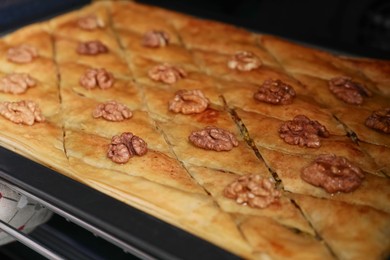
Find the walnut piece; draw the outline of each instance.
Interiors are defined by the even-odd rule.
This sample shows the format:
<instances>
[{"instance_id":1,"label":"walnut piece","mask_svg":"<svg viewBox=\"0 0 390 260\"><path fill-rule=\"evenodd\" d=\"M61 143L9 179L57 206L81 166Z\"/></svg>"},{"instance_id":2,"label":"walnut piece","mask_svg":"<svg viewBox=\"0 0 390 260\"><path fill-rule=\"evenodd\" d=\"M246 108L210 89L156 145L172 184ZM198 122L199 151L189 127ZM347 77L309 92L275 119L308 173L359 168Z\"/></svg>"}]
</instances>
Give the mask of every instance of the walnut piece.
<instances>
[{"instance_id":1,"label":"walnut piece","mask_svg":"<svg viewBox=\"0 0 390 260\"><path fill-rule=\"evenodd\" d=\"M93 118L97 118L101 117L109 121L116 121L116 122L131 118L132 117L132 113L128 107L122 104L115 101L107 101L109 102L99 104L95 109L92 114Z\"/></svg>"},{"instance_id":2,"label":"walnut piece","mask_svg":"<svg viewBox=\"0 0 390 260\"><path fill-rule=\"evenodd\" d=\"M153 30L145 33L142 40L142 45L146 47L154 48L163 47L167 46L169 43L169 36L166 32L162 31Z\"/></svg>"},{"instance_id":3,"label":"walnut piece","mask_svg":"<svg viewBox=\"0 0 390 260\"><path fill-rule=\"evenodd\" d=\"M237 140L234 135L230 132L226 130L219 128L211 126L207 126L207 127L201 130L192 132L189 137L189 141L196 146L207 150L224 151L229 151L235 147L239 144Z\"/></svg>"},{"instance_id":4,"label":"walnut piece","mask_svg":"<svg viewBox=\"0 0 390 260\"><path fill-rule=\"evenodd\" d=\"M169 107L168 105L169 110L176 113L189 114L201 113L206 110L209 104L209 100L205 96L201 90L180 90L175 93L175 97L169 101Z\"/></svg>"},{"instance_id":5,"label":"walnut piece","mask_svg":"<svg viewBox=\"0 0 390 260\"><path fill-rule=\"evenodd\" d=\"M231 58L228 62L228 67L233 70L235 69L241 71L250 71L259 68L262 64L262 63L258 57L253 53L248 51L237 51Z\"/></svg>"},{"instance_id":6,"label":"walnut piece","mask_svg":"<svg viewBox=\"0 0 390 260\"><path fill-rule=\"evenodd\" d=\"M277 201L281 196L281 192L275 189L274 183L272 179L263 178L259 175L252 174L248 175L242 176L227 186L225 188L223 192L225 197L235 200L239 204L244 205L248 205L254 208L265 208L269 205Z\"/></svg>"},{"instance_id":7,"label":"walnut piece","mask_svg":"<svg viewBox=\"0 0 390 260\"><path fill-rule=\"evenodd\" d=\"M344 157L339 157L335 155L331 154L332 155L327 154L318 156L310 165L302 169L301 178L305 181L315 186L324 188L328 193L345 192L350 192L356 190L361 184L364 178L364 175L360 168L354 165Z\"/></svg>"},{"instance_id":8,"label":"walnut piece","mask_svg":"<svg viewBox=\"0 0 390 260\"><path fill-rule=\"evenodd\" d=\"M27 91L27 88L36 86L36 81L27 74L25 73L11 73L0 79L0 91L7 93L17 94L21 94Z\"/></svg>"},{"instance_id":9,"label":"walnut piece","mask_svg":"<svg viewBox=\"0 0 390 260\"><path fill-rule=\"evenodd\" d=\"M18 102L0 102L0 115L17 124L33 125L36 122L44 122L45 120L44 116L42 115L41 111L36 103L32 101L27 100L23 100Z\"/></svg>"},{"instance_id":10,"label":"walnut piece","mask_svg":"<svg viewBox=\"0 0 390 260\"><path fill-rule=\"evenodd\" d=\"M24 44L8 49L7 54L7 59L12 62L19 63L29 63L33 61L33 59L38 57L38 52L36 48L30 45L26 44Z\"/></svg>"},{"instance_id":11,"label":"walnut piece","mask_svg":"<svg viewBox=\"0 0 390 260\"><path fill-rule=\"evenodd\" d=\"M108 48L102 43L99 41L88 41L86 42L80 42L78 45L77 49L77 53L85 55L97 55L102 53L106 53L108 52Z\"/></svg>"},{"instance_id":12,"label":"walnut piece","mask_svg":"<svg viewBox=\"0 0 390 260\"><path fill-rule=\"evenodd\" d=\"M79 28L90 31L93 30L100 28L102 28L105 26L103 21L99 19L94 15L90 15L82 17L76 21Z\"/></svg>"},{"instance_id":13,"label":"walnut piece","mask_svg":"<svg viewBox=\"0 0 390 260\"><path fill-rule=\"evenodd\" d=\"M136 155L139 156L145 155L147 152L147 144L144 140L137 136L129 132L125 132L120 135L113 136L107 152L107 157L111 159L114 162L120 164L126 163L130 158Z\"/></svg>"},{"instance_id":14,"label":"walnut piece","mask_svg":"<svg viewBox=\"0 0 390 260\"><path fill-rule=\"evenodd\" d=\"M156 66L152 68L148 71L148 74L151 79L155 81L160 81L168 84L172 84L178 81L179 79L184 78L188 75L187 74L183 69L164 63Z\"/></svg>"},{"instance_id":15,"label":"walnut piece","mask_svg":"<svg viewBox=\"0 0 390 260\"><path fill-rule=\"evenodd\" d=\"M295 91L292 86L289 85L280 80L274 80L268 79L270 80L266 80L254 95L254 97L256 100L268 103L275 104L280 104L282 105L291 104L296 94Z\"/></svg>"},{"instance_id":16,"label":"walnut piece","mask_svg":"<svg viewBox=\"0 0 390 260\"><path fill-rule=\"evenodd\" d=\"M390 107L381 110L375 111L366 119L365 124L367 126L371 128L387 134L390 134Z\"/></svg>"},{"instance_id":17,"label":"walnut piece","mask_svg":"<svg viewBox=\"0 0 390 260\"><path fill-rule=\"evenodd\" d=\"M98 87L102 89L106 89L111 87L114 83L114 78L112 74L104 69L105 68L102 68L98 69L87 69L87 70L83 76L81 77L79 81L80 85L88 89L92 89Z\"/></svg>"},{"instance_id":18,"label":"walnut piece","mask_svg":"<svg viewBox=\"0 0 390 260\"><path fill-rule=\"evenodd\" d=\"M329 133L325 126L321 125L318 121L313 121L303 115L298 115L292 120L287 121L282 124L279 130L279 135L286 143L294 145L305 146L312 148L317 148L321 146L320 137L329 137Z\"/></svg>"},{"instance_id":19,"label":"walnut piece","mask_svg":"<svg viewBox=\"0 0 390 260\"><path fill-rule=\"evenodd\" d=\"M329 88L334 95L338 98L347 103L351 104L355 104L359 105L363 103L363 97L368 97L373 94L364 86L356 82L352 81L352 79L348 77L335 77L328 81Z\"/></svg>"}]
</instances>

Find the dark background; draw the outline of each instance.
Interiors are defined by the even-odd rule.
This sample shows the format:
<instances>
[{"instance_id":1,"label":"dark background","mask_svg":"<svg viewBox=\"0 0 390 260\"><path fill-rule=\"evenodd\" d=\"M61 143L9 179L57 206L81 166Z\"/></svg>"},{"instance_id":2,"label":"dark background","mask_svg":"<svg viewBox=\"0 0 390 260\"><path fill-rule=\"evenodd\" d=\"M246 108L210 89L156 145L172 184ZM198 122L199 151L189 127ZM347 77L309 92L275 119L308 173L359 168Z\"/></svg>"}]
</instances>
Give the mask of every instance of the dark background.
<instances>
[{"instance_id":1,"label":"dark background","mask_svg":"<svg viewBox=\"0 0 390 260\"><path fill-rule=\"evenodd\" d=\"M154 0L141 0L136 2L158 5L202 17L214 19L242 26L258 32L279 35L299 42L303 42L348 54L383 59L390 59L390 0L298 0L294 1L288 0L245 0L241 1L233 0L166 0L162 1Z\"/></svg>"}]
</instances>

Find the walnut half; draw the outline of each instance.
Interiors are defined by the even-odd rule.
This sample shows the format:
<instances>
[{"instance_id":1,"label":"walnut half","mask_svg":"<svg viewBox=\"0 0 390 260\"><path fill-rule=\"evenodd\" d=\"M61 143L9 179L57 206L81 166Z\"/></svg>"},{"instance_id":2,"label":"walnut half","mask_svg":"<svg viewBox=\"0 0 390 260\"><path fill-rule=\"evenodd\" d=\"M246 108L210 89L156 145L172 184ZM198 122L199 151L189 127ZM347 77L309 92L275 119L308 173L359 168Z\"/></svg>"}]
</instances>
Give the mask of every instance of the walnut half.
<instances>
[{"instance_id":1,"label":"walnut half","mask_svg":"<svg viewBox=\"0 0 390 260\"><path fill-rule=\"evenodd\" d=\"M116 122L131 118L132 117L132 113L127 106L124 105L115 101L107 101L109 102L99 104L95 109L92 114L93 117L96 118L102 117L106 120L111 121L116 121Z\"/></svg>"},{"instance_id":2,"label":"walnut half","mask_svg":"<svg viewBox=\"0 0 390 260\"><path fill-rule=\"evenodd\" d=\"M229 151L235 147L239 144L237 140L234 135L230 132L226 130L219 128L211 126L207 126L207 127L201 130L192 132L189 137L189 141L196 146L207 150L224 151Z\"/></svg>"},{"instance_id":3,"label":"walnut half","mask_svg":"<svg viewBox=\"0 0 390 260\"><path fill-rule=\"evenodd\" d=\"M7 55L7 59L12 62L17 63L29 63L33 61L33 59L37 58L38 56L38 52L36 48L30 45L26 44L21 44L23 45L16 46L9 49L8 48Z\"/></svg>"},{"instance_id":4,"label":"walnut half","mask_svg":"<svg viewBox=\"0 0 390 260\"><path fill-rule=\"evenodd\" d=\"M104 22L99 19L94 15L89 15L82 17L76 21L79 28L89 31L104 27Z\"/></svg>"},{"instance_id":5,"label":"walnut half","mask_svg":"<svg viewBox=\"0 0 390 260\"><path fill-rule=\"evenodd\" d=\"M364 86L354 81L348 77L335 77L328 81L329 88L334 95L338 98L347 103L351 104L355 104L359 105L363 103L363 98L371 96L373 94Z\"/></svg>"},{"instance_id":6,"label":"walnut half","mask_svg":"<svg viewBox=\"0 0 390 260\"><path fill-rule=\"evenodd\" d=\"M305 181L315 186L324 188L328 193L345 192L350 192L358 188L361 184L364 178L364 175L360 168L354 165L345 158L334 155L329 155L327 154L318 156L310 165L302 169L301 178Z\"/></svg>"},{"instance_id":7,"label":"walnut half","mask_svg":"<svg viewBox=\"0 0 390 260\"><path fill-rule=\"evenodd\" d=\"M27 91L28 88L36 85L36 81L27 74L25 73L11 73L0 79L0 91L7 93L17 94L21 94Z\"/></svg>"},{"instance_id":8,"label":"walnut half","mask_svg":"<svg viewBox=\"0 0 390 260\"><path fill-rule=\"evenodd\" d=\"M254 95L254 97L256 100L272 104L278 104L282 105L291 104L296 94L294 88L280 80L274 80L268 79L270 80L266 80Z\"/></svg>"},{"instance_id":9,"label":"walnut half","mask_svg":"<svg viewBox=\"0 0 390 260\"><path fill-rule=\"evenodd\" d=\"M209 100L205 96L201 90L179 90L173 99L169 101L169 110L176 113L189 114L193 114L200 113L206 110L209 104Z\"/></svg>"},{"instance_id":10,"label":"walnut half","mask_svg":"<svg viewBox=\"0 0 390 260\"><path fill-rule=\"evenodd\" d=\"M262 63L258 57L253 53L248 51L237 51L229 60L227 64L229 68L233 70L246 71L250 71L259 68L262 64Z\"/></svg>"},{"instance_id":11,"label":"walnut half","mask_svg":"<svg viewBox=\"0 0 390 260\"><path fill-rule=\"evenodd\" d=\"M120 164L126 163L130 158L136 155L139 156L145 155L147 152L147 144L144 140L137 136L132 134L131 132L125 132L120 135L113 136L107 152L107 157L111 159L114 162Z\"/></svg>"},{"instance_id":12,"label":"walnut half","mask_svg":"<svg viewBox=\"0 0 390 260\"><path fill-rule=\"evenodd\" d=\"M88 89L92 89L98 87L102 89L106 89L111 87L114 83L114 78L112 74L104 69L105 68L100 68L98 69L88 69L85 73L80 79L79 81L80 85Z\"/></svg>"},{"instance_id":13,"label":"walnut half","mask_svg":"<svg viewBox=\"0 0 390 260\"><path fill-rule=\"evenodd\" d=\"M272 179L263 178L259 175L252 174L239 177L239 178L227 186L225 188L223 192L224 196L231 199L235 200L239 204L243 205L247 205L254 208L265 208L271 204L277 201L281 196L281 192L275 189L274 183Z\"/></svg>"},{"instance_id":14,"label":"walnut half","mask_svg":"<svg viewBox=\"0 0 390 260\"><path fill-rule=\"evenodd\" d=\"M169 36L166 32L162 31L152 30L145 33L142 40L142 45L146 47L154 48L163 47L167 46L169 42Z\"/></svg>"},{"instance_id":15,"label":"walnut half","mask_svg":"<svg viewBox=\"0 0 390 260\"><path fill-rule=\"evenodd\" d=\"M378 131L382 132L386 134L390 134L390 107L384 109L372 112L372 114L366 119L365 124L367 126Z\"/></svg>"},{"instance_id":16,"label":"walnut half","mask_svg":"<svg viewBox=\"0 0 390 260\"><path fill-rule=\"evenodd\" d=\"M178 81L179 79L184 78L188 75L187 74L183 69L165 63L156 66L152 68L148 71L148 75L152 80L156 81L160 81L168 84L172 84Z\"/></svg>"},{"instance_id":17,"label":"walnut half","mask_svg":"<svg viewBox=\"0 0 390 260\"><path fill-rule=\"evenodd\" d=\"M317 148L321 146L320 137L329 137L329 133L325 126L321 125L318 121L312 121L307 117L303 115L298 115L292 120L287 121L282 124L279 130L279 135L286 143L294 145L305 146L312 148Z\"/></svg>"},{"instance_id":18,"label":"walnut half","mask_svg":"<svg viewBox=\"0 0 390 260\"><path fill-rule=\"evenodd\" d=\"M1 115L14 123L19 124L32 125L36 122L44 122L45 120L44 116L42 115L41 111L36 103L32 101L27 100L23 100L18 102L0 102L0 115Z\"/></svg>"},{"instance_id":19,"label":"walnut half","mask_svg":"<svg viewBox=\"0 0 390 260\"><path fill-rule=\"evenodd\" d=\"M108 48L102 43L101 42L96 40L97 41L93 41L81 42L79 43L77 49L76 48L77 53L85 55L97 55L102 53L106 53L108 52Z\"/></svg>"}]
</instances>

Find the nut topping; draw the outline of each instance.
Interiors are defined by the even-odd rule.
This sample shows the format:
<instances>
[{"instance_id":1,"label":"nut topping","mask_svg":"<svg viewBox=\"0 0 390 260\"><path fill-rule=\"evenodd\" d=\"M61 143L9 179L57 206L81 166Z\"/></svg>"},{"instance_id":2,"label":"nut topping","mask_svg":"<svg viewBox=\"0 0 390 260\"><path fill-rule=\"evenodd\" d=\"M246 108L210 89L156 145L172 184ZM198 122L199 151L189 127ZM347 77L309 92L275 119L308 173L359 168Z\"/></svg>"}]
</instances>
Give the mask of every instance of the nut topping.
<instances>
[{"instance_id":1,"label":"nut topping","mask_svg":"<svg viewBox=\"0 0 390 260\"><path fill-rule=\"evenodd\" d=\"M176 113L189 114L200 113L206 110L210 101L206 98L201 90L179 90L173 99L169 101L169 110Z\"/></svg>"},{"instance_id":2,"label":"nut topping","mask_svg":"<svg viewBox=\"0 0 390 260\"><path fill-rule=\"evenodd\" d=\"M235 200L239 204L244 205L248 205L253 208L265 208L269 205L277 201L281 196L281 192L275 189L274 184L272 179L263 178L259 175L252 174L239 177L239 178L227 186L225 188L223 192L225 197Z\"/></svg>"},{"instance_id":3,"label":"nut topping","mask_svg":"<svg viewBox=\"0 0 390 260\"><path fill-rule=\"evenodd\" d=\"M247 51L237 51L231 58L228 62L228 67L233 70L235 69L241 71L250 71L259 68L262 64L260 60L256 55L251 52Z\"/></svg>"},{"instance_id":4,"label":"nut topping","mask_svg":"<svg viewBox=\"0 0 390 260\"><path fill-rule=\"evenodd\" d=\"M126 163L130 158L136 155L141 156L147 153L147 144L144 140L137 136L136 136L129 132L125 132L120 135L113 136L107 153L107 157L111 159L114 162L120 164Z\"/></svg>"},{"instance_id":5,"label":"nut topping","mask_svg":"<svg viewBox=\"0 0 390 260\"><path fill-rule=\"evenodd\" d=\"M287 121L282 124L279 130L279 135L286 143L294 145L305 146L312 148L317 148L321 146L320 137L328 137L329 133L325 126L321 125L318 121L313 121L303 115L298 115L292 120Z\"/></svg>"},{"instance_id":6,"label":"nut topping","mask_svg":"<svg viewBox=\"0 0 390 260\"><path fill-rule=\"evenodd\" d=\"M23 100L18 102L0 102L0 115L17 124L33 125L36 122L44 122L45 120L44 116L42 115L41 111L36 103L32 101L27 101Z\"/></svg>"},{"instance_id":7,"label":"nut topping","mask_svg":"<svg viewBox=\"0 0 390 260\"><path fill-rule=\"evenodd\" d=\"M160 81L168 84L172 84L178 81L178 80L187 76L186 72L183 69L175 67L165 63L166 64L161 64L154 67L148 71L148 74L151 79L155 81Z\"/></svg>"},{"instance_id":8,"label":"nut topping","mask_svg":"<svg viewBox=\"0 0 390 260\"><path fill-rule=\"evenodd\" d=\"M21 94L27 91L27 88L32 87L36 85L36 81L27 74L25 73L13 73L1 78L0 83L0 91L7 93L17 94Z\"/></svg>"},{"instance_id":9,"label":"nut topping","mask_svg":"<svg viewBox=\"0 0 390 260\"><path fill-rule=\"evenodd\" d=\"M169 36L166 32L162 31L153 30L145 33L142 40L142 45L146 47L156 48L160 47L164 47L168 45L169 41Z\"/></svg>"},{"instance_id":10,"label":"nut topping","mask_svg":"<svg viewBox=\"0 0 390 260\"><path fill-rule=\"evenodd\" d=\"M354 165L345 158L334 155L319 155L313 162L313 163L303 169L301 174L301 178L305 181L315 186L324 188L328 193L345 192L350 192L356 190L361 184L364 178L364 175L360 168Z\"/></svg>"},{"instance_id":11,"label":"nut topping","mask_svg":"<svg viewBox=\"0 0 390 260\"><path fill-rule=\"evenodd\" d=\"M99 68L101 69L87 69L87 70L84 75L80 78L79 83L84 87L88 89L92 89L98 87L102 89L106 89L111 87L114 83L114 79L112 73L110 73L103 68Z\"/></svg>"},{"instance_id":12,"label":"nut topping","mask_svg":"<svg viewBox=\"0 0 390 260\"><path fill-rule=\"evenodd\" d=\"M192 132L189 137L189 141L196 146L207 150L224 151L229 151L235 147L239 144L237 140L234 135L230 132L226 130L211 126L207 126L207 127L201 130Z\"/></svg>"},{"instance_id":13,"label":"nut topping","mask_svg":"<svg viewBox=\"0 0 390 260\"><path fill-rule=\"evenodd\" d=\"M329 88L334 95L338 98L347 103L351 104L355 104L359 105L363 103L363 97L368 97L372 95L370 91L362 85L356 82L352 81L352 79L348 77L335 77L328 81Z\"/></svg>"},{"instance_id":14,"label":"nut topping","mask_svg":"<svg viewBox=\"0 0 390 260\"><path fill-rule=\"evenodd\" d=\"M296 94L293 88L289 85L280 80L266 80L254 95L254 97L256 100L268 103L275 104L280 104L282 105L291 104Z\"/></svg>"},{"instance_id":15,"label":"nut topping","mask_svg":"<svg viewBox=\"0 0 390 260\"><path fill-rule=\"evenodd\" d=\"M102 43L99 41L88 41L86 42L80 42L77 48L77 52L80 54L87 55L97 55L102 53L106 53L108 52L108 48Z\"/></svg>"},{"instance_id":16,"label":"nut topping","mask_svg":"<svg viewBox=\"0 0 390 260\"><path fill-rule=\"evenodd\" d=\"M79 28L90 31L99 28L103 28L104 26L104 22L99 19L94 15L89 15L78 19L77 24L79 27Z\"/></svg>"},{"instance_id":17,"label":"nut topping","mask_svg":"<svg viewBox=\"0 0 390 260\"><path fill-rule=\"evenodd\" d=\"M18 46L10 48L7 52L7 59L12 62L19 63L29 63L33 61L33 59L38 57L38 52L36 48L30 45L24 44Z\"/></svg>"},{"instance_id":18,"label":"nut topping","mask_svg":"<svg viewBox=\"0 0 390 260\"><path fill-rule=\"evenodd\" d=\"M390 107L381 110L375 111L366 119L365 124L367 126L371 128L387 134L390 134Z\"/></svg>"},{"instance_id":19,"label":"nut topping","mask_svg":"<svg viewBox=\"0 0 390 260\"><path fill-rule=\"evenodd\" d=\"M115 101L110 101L108 102L99 104L95 109L92 114L93 118L97 118L101 117L109 121L116 121L116 122L125 120L132 117L132 113L127 106L124 105Z\"/></svg>"}]
</instances>

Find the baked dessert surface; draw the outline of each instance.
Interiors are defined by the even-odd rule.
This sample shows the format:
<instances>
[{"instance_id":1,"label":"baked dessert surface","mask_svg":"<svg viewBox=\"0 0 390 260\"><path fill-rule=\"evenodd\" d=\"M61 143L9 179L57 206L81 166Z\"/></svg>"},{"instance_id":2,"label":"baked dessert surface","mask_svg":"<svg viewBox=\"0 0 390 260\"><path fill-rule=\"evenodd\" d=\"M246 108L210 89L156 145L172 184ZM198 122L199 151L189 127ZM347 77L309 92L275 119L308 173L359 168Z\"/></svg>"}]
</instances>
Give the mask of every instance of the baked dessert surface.
<instances>
[{"instance_id":1,"label":"baked dessert surface","mask_svg":"<svg viewBox=\"0 0 390 260\"><path fill-rule=\"evenodd\" d=\"M0 39L0 145L10 149L126 203L196 235L241 257L251 259L383 259L390 255L390 98L389 61L383 61L342 57L296 44L273 36L257 34L225 24L199 19L158 8L124 1L94 3L82 9L19 30Z\"/></svg>"}]
</instances>

